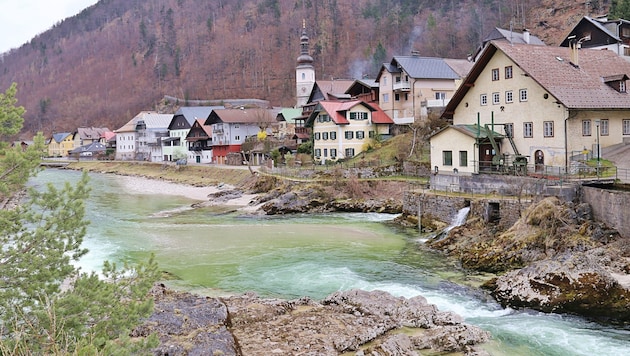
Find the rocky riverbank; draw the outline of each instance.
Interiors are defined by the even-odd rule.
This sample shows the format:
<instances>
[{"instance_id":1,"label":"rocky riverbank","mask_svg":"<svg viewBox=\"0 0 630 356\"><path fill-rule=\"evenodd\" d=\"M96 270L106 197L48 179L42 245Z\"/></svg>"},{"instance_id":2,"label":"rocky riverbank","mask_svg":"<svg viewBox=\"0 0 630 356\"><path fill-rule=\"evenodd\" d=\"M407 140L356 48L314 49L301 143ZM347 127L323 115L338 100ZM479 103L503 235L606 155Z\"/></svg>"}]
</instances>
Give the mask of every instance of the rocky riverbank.
<instances>
[{"instance_id":1,"label":"rocky riverbank","mask_svg":"<svg viewBox=\"0 0 630 356\"><path fill-rule=\"evenodd\" d=\"M590 208L587 204L566 203L552 197L543 200L527 209L513 226L505 231L497 231L496 226L482 222L479 218L472 217L464 225L454 228L446 237L428 242L429 246L443 251L461 261L463 267L473 270L497 273L497 277L483 285L504 307L529 308L546 312L567 313L576 314L603 321L630 323L630 238L620 236L617 232L592 219Z\"/></svg>"},{"instance_id":2,"label":"rocky riverbank","mask_svg":"<svg viewBox=\"0 0 630 356\"><path fill-rule=\"evenodd\" d=\"M159 284L151 291L156 302L154 314L133 332L133 336L140 337L156 333L160 340L160 346L152 351L158 355L186 355L190 354L235 355L418 355L421 350L432 353L455 352L465 355L488 355L477 346L490 338L489 333L477 327L463 323L461 317L449 312L442 312L419 296L409 299L395 297L385 292L353 290L334 293L320 301L303 298L295 300L263 299L253 294L248 294L219 299L172 291Z\"/></svg>"}]
</instances>

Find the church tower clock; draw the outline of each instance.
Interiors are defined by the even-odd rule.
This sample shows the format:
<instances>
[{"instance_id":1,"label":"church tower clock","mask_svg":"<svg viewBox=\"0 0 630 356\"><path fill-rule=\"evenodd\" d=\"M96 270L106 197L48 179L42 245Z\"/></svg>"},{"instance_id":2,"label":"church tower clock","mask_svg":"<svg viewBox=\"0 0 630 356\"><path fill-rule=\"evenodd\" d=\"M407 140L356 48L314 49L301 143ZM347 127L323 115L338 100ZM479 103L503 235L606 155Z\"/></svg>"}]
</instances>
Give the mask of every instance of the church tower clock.
<instances>
[{"instance_id":1,"label":"church tower clock","mask_svg":"<svg viewBox=\"0 0 630 356\"><path fill-rule=\"evenodd\" d=\"M303 20L303 30L300 39L300 46L301 48L299 57L297 58L296 75L296 98L297 100L296 107L301 107L307 104L308 99L315 82L315 71L313 65L313 59L309 54L309 39L306 33L305 22Z\"/></svg>"}]
</instances>

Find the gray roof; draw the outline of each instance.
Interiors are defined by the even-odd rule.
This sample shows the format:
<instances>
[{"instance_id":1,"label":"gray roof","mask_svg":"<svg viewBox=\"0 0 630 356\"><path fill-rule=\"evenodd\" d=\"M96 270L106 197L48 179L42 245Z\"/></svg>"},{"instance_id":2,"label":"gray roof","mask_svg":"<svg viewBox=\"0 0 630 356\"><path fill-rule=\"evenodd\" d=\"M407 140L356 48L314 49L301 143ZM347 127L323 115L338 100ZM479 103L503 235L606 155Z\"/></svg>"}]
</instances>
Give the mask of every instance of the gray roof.
<instances>
[{"instance_id":1,"label":"gray roof","mask_svg":"<svg viewBox=\"0 0 630 356\"><path fill-rule=\"evenodd\" d=\"M196 119L202 119L205 121L209 116L211 111L217 109L224 109L224 106L197 106L193 107L180 107L175 114L175 116L182 115L192 127Z\"/></svg>"},{"instance_id":2,"label":"gray roof","mask_svg":"<svg viewBox=\"0 0 630 356\"><path fill-rule=\"evenodd\" d=\"M99 142L94 142L88 145L81 146L70 151L70 153L74 153L95 152L102 152L106 151L106 146Z\"/></svg>"},{"instance_id":3,"label":"gray roof","mask_svg":"<svg viewBox=\"0 0 630 356\"><path fill-rule=\"evenodd\" d=\"M445 61L443 58L424 57L414 56L395 56L391 62L392 66L402 68L411 78L422 79L457 79L461 78Z\"/></svg>"},{"instance_id":4,"label":"gray roof","mask_svg":"<svg viewBox=\"0 0 630 356\"><path fill-rule=\"evenodd\" d=\"M153 112L143 112L136 116L136 125L140 121L144 121L147 129L153 129L168 128L173 116L172 114L161 114Z\"/></svg>"},{"instance_id":5,"label":"gray roof","mask_svg":"<svg viewBox=\"0 0 630 356\"><path fill-rule=\"evenodd\" d=\"M524 44L541 45L545 45L545 43L537 37L533 35L529 34L529 43L526 42L523 35L523 32L519 32L511 31L507 29L496 28L484 39L484 43L490 41L490 40L505 39L509 41L514 44Z\"/></svg>"},{"instance_id":6,"label":"gray roof","mask_svg":"<svg viewBox=\"0 0 630 356\"><path fill-rule=\"evenodd\" d=\"M57 133L53 134L53 140L58 143L62 142L64 140L70 135L73 135L70 133L64 132L66 133Z\"/></svg>"}]
</instances>

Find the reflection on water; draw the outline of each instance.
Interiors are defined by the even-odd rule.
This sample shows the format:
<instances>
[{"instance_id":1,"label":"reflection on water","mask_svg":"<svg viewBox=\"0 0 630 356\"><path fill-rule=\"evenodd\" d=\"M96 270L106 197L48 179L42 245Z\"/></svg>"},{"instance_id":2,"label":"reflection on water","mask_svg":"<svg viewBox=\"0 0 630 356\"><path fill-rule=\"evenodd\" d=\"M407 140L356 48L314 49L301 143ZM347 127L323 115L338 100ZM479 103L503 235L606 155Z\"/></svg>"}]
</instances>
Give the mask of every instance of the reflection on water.
<instances>
[{"instance_id":1,"label":"reflection on water","mask_svg":"<svg viewBox=\"0 0 630 356\"><path fill-rule=\"evenodd\" d=\"M87 203L88 217L91 221L84 244L90 251L79 265L85 270L99 270L104 260L119 261L139 261L154 253L161 268L180 278L167 283L173 287L216 295L254 291L263 296L294 298L305 296L319 299L335 291L356 288L387 291L397 296L411 297L422 295L441 309L458 313L471 323L481 326L493 334L493 341L486 346L493 355L627 355L630 336L627 330L606 328L577 318L504 309L482 294L448 281L467 278L453 262L445 260L441 255L419 248L416 235L383 223L394 216L383 214L307 214L275 217L241 216L230 208L215 207L200 209L188 209L193 200L173 196L131 194L123 190L119 177L95 174L91 177L92 195ZM31 185L40 186L47 182L77 181L81 173L69 171L47 170L31 181Z\"/></svg>"}]
</instances>

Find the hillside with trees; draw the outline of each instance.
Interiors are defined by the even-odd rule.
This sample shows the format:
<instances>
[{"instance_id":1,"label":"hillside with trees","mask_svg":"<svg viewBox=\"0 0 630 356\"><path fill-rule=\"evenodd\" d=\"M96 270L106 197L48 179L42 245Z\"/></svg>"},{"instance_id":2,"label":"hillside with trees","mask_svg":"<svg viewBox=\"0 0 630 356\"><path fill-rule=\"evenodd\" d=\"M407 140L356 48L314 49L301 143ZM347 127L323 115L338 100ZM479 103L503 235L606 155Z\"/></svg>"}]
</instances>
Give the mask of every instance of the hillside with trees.
<instances>
[{"instance_id":1,"label":"hillside with trees","mask_svg":"<svg viewBox=\"0 0 630 356\"><path fill-rule=\"evenodd\" d=\"M212 100L243 98L265 99L275 106L291 106L295 105L294 74L304 20L318 79L374 77L381 65L395 55L409 55L413 49L423 56L465 58L476 49L483 37L495 27L521 29L526 27L550 45L557 45L565 34L582 16L603 14L611 1L535 0L454 0L438 2L425 0L367 0L363 1L329 0L102 0L76 16L66 19L19 48L0 55L0 88L7 88L14 82L18 83L18 103L26 108L23 137L29 139L36 130L46 133L73 130L79 126L119 127L140 111L154 109L165 95L182 98L181 106L191 99Z\"/></svg>"}]
</instances>

